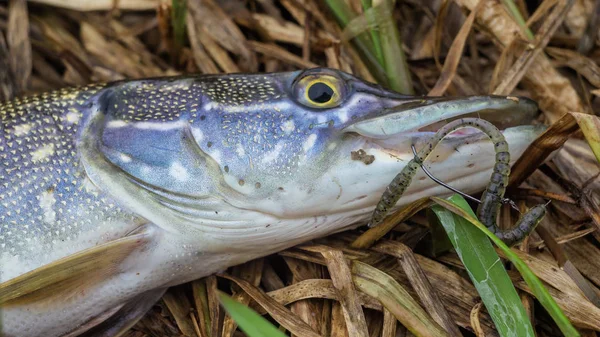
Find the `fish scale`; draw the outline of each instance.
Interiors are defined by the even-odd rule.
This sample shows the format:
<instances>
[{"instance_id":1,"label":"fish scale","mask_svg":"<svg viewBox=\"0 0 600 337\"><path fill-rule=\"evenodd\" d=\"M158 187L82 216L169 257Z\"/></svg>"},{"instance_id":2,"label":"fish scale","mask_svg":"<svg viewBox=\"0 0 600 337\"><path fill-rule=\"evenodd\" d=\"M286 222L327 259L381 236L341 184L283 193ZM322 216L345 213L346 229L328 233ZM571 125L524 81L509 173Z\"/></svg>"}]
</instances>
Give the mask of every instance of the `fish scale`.
<instances>
[{"instance_id":1,"label":"fish scale","mask_svg":"<svg viewBox=\"0 0 600 337\"><path fill-rule=\"evenodd\" d=\"M0 270L0 279L6 279L39 266L48 260L67 255L78 249L108 241L122 234L123 230L104 236L100 235L94 240L85 245L77 244L74 241L80 233L90 231L91 227L99 227L99 221L113 222L120 218L123 223L132 221L133 215L124 211L91 184L81 166L75 148L76 136L82 115L78 108L84 105L87 99L101 89L102 84L82 88L62 90L47 94L20 99L0 105L0 113L2 124L0 131L0 158L2 162L0 193L0 246L3 257L15 264ZM51 253L56 242L73 243L73 249L64 251L56 257ZM28 261L18 258L28 255L33 258Z\"/></svg>"},{"instance_id":2,"label":"fish scale","mask_svg":"<svg viewBox=\"0 0 600 337\"><path fill-rule=\"evenodd\" d=\"M128 122L167 122L176 120L180 118L182 112L191 110L190 109L198 108L197 98L202 96L203 91L201 85L193 86L178 83L172 84L168 83L164 84L153 81L140 81L129 84L125 84L119 92L115 99L113 116L114 115L116 119Z\"/></svg>"},{"instance_id":3,"label":"fish scale","mask_svg":"<svg viewBox=\"0 0 600 337\"><path fill-rule=\"evenodd\" d=\"M83 115L89 107L91 98L107 86L99 84L85 87L68 89L12 101L0 106L2 121L1 156L3 167L2 184L0 188L0 221L0 245L3 257L19 268L2 268L0 276L4 279L33 269L47 262L117 238L134 229L143 221L140 217L125 210L90 181L81 165L76 149L78 126L87 116ZM248 155L257 158L274 147L269 140L281 138L277 127L285 118L283 114L264 106L266 100L275 96L274 87L265 77L241 77L208 81L195 81L187 79L159 80L154 79L112 84L119 87L112 100L111 113L113 121L163 123L176 122L184 117L191 124L209 116L210 128L220 126L224 131L222 138L218 135L205 143L206 151L212 152L208 142L221 145L213 147L229 157L239 157L239 149L243 146ZM209 113L200 114L202 97L219 106L218 121L212 121ZM284 174L289 156L277 156L274 174ZM297 152L298 143L287 141L277 150L287 154ZM229 110L239 110L240 104L259 104L258 112L241 113ZM234 162L224 165L231 174L245 170ZM250 131L262 136L263 142L247 141L245 137ZM97 238L83 242L77 236L83 233ZM238 184L246 179L247 173L237 173ZM20 256L28 255L34 263L24 263ZM54 253L57 242L67 248ZM258 181L252 183L255 189L262 184ZM274 132L265 132L271 128L277 128Z\"/></svg>"}]
</instances>

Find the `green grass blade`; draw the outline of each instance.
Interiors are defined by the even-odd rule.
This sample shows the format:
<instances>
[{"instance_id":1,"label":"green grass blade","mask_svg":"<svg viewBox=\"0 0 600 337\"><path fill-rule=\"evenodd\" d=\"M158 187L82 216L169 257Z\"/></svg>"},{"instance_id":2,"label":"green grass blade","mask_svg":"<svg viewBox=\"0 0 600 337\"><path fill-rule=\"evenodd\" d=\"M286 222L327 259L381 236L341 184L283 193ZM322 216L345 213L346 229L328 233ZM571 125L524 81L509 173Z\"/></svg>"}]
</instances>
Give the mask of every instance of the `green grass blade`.
<instances>
[{"instance_id":1,"label":"green grass blade","mask_svg":"<svg viewBox=\"0 0 600 337\"><path fill-rule=\"evenodd\" d=\"M375 29L371 29L370 32L371 38L373 45L374 53L378 60L381 65L385 64L384 63L383 53L381 44L381 40L379 35L379 31ZM372 6L372 0L362 0L362 4L365 14ZM376 22L369 17L370 23L372 26Z\"/></svg>"},{"instance_id":2,"label":"green grass blade","mask_svg":"<svg viewBox=\"0 0 600 337\"><path fill-rule=\"evenodd\" d=\"M372 7L372 0L361 0L362 5L365 10Z\"/></svg>"},{"instance_id":3,"label":"green grass blade","mask_svg":"<svg viewBox=\"0 0 600 337\"><path fill-rule=\"evenodd\" d=\"M248 307L234 300L224 293L219 292L219 299L221 304L242 330L245 333L250 337L286 337L285 334L260 315Z\"/></svg>"},{"instance_id":4,"label":"green grass blade","mask_svg":"<svg viewBox=\"0 0 600 337\"><path fill-rule=\"evenodd\" d=\"M472 281L495 324L500 336L514 336L531 337L535 336L532 325L512 282L493 246L484 234L466 220L440 206L436 205L431 208L446 231L455 249L466 268ZM454 195L449 200L475 217L466 201L458 195Z\"/></svg>"},{"instance_id":5,"label":"green grass blade","mask_svg":"<svg viewBox=\"0 0 600 337\"><path fill-rule=\"evenodd\" d=\"M358 35L352 41L363 59L377 80L402 94L414 95L411 77L405 53L402 47L402 41L396 23L393 18L394 0L384 0L379 5L367 9L364 14L369 25L378 27L371 27L369 36L365 32ZM344 0L325 0L327 4L334 14L340 25L344 28L357 16ZM362 6L369 6L370 1L364 0Z\"/></svg>"},{"instance_id":6,"label":"green grass blade","mask_svg":"<svg viewBox=\"0 0 600 337\"><path fill-rule=\"evenodd\" d=\"M172 4L171 19L173 30L173 37L175 45L176 50L178 50L183 46L185 38L186 24L187 0L172 0Z\"/></svg>"},{"instance_id":7,"label":"green grass blade","mask_svg":"<svg viewBox=\"0 0 600 337\"><path fill-rule=\"evenodd\" d=\"M381 44L385 68L389 84L391 88L403 94L414 95L414 91L411 77L405 53L402 47L402 41L396 24L393 18L393 0L385 0L378 6L383 6L384 10L379 12L384 13L385 17L380 20L379 35L381 39Z\"/></svg>"},{"instance_id":8,"label":"green grass blade","mask_svg":"<svg viewBox=\"0 0 600 337\"><path fill-rule=\"evenodd\" d=\"M513 0L503 0L502 2L505 6L508 11L519 26L522 31L526 36L530 40L534 40L534 36L533 34L527 25L521 13L516 5Z\"/></svg>"},{"instance_id":9,"label":"green grass blade","mask_svg":"<svg viewBox=\"0 0 600 337\"><path fill-rule=\"evenodd\" d=\"M482 224L478 220L466 202L462 197L455 195L449 200L433 197L432 200L444 208L457 215L457 218L461 218L476 226L479 230L493 241L504 253L509 261L511 261L520 273L534 295L557 324L563 334L568 337L580 336L579 332L576 330L536 275L529 268L504 242L499 239ZM480 240L472 243L480 245L489 244L489 240ZM449 235L451 240L455 240L458 232L454 232ZM444 219L455 219L454 217L450 217L444 212L438 212L445 215Z\"/></svg>"},{"instance_id":10,"label":"green grass blade","mask_svg":"<svg viewBox=\"0 0 600 337\"><path fill-rule=\"evenodd\" d=\"M373 43L367 34L364 33L359 35L351 41L354 46L371 73L377 80L381 84L388 85L388 81L385 70L382 64L380 64L376 56ZM342 28L345 28L348 23L357 16L344 0L325 0L325 2L332 12Z\"/></svg>"}]
</instances>

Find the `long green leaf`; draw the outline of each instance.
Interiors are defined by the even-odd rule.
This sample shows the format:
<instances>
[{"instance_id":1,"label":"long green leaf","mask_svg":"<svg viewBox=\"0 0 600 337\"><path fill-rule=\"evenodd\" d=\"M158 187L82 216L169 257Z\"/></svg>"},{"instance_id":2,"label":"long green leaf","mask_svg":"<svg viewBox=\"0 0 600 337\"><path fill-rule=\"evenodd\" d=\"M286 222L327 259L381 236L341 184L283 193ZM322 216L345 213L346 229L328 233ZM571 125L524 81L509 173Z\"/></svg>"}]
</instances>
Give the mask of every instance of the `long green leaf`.
<instances>
[{"instance_id":1,"label":"long green leaf","mask_svg":"<svg viewBox=\"0 0 600 337\"><path fill-rule=\"evenodd\" d=\"M529 268L506 244L487 229L484 225L479 222L466 202L461 196L454 196L449 200L434 197L431 199L439 205L471 223L477 227L480 231L486 235L503 251L507 258L517 269L537 299L551 316L558 326L563 334L568 337L580 336L579 332L576 330L552 297L539 279ZM450 238L456 237L457 232L449 234ZM489 240L481 240L489 243ZM483 244L479 240L479 244Z\"/></svg>"},{"instance_id":2,"label":"long green leaf","mask_svg":"<svg viewBox=\"0 0 600 337\"><path fill-rule=\"evenodd\" d=\"M221 304L242 330L250 337L286 337L286 335L260 315L248 307L234 300L224 293L219 292L219 299Z\"/></svg>"},{"instance_id":3,"label":"long green leaf","mask_svg":"<svg viewBox=\"0 0 600 337\"><path fill-rule=\"evenodd\" d=\"M534 331L527 314L517 293L512 282L494 248L484 234L466 220L436 204L432 209L446 231L457 253L468 271L469 275L498 330L500 336L514 336L531 337L535 336ZM471 209L464 199L458 195L454 195L450 199L456 206L460 207L474 217Z\"/></svg>"}]
</instances>

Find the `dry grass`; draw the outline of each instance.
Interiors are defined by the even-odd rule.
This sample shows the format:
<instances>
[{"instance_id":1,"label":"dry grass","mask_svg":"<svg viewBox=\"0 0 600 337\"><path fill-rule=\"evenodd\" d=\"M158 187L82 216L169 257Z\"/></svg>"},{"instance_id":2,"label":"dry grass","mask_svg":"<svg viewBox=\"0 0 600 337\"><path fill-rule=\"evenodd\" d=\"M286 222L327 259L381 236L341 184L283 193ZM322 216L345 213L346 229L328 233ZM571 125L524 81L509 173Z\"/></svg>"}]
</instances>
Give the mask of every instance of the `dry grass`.
<instances>
[{"instance_id":1,"label":"dry grass","mask_svg":"<svg viewBox=\"0 0 600 337\"><path fill-rule=\"evenodd\" d=\"M559 0L529 1L515 0L529 27L517 24L499 0L437 1L398 1L393 14L403 39L415 92L454 95L481 94L516 94L532 97L540 103L545 123L558 122L552 130L515 169L510 197L521 200L522 206L539 203L540 197L554 200L542 225L520 248L521 256L544 282L572 322L588 337L600 330L600 221L598 163L577 129L574 119L567 112L599 113L600 109L600 48L598 39L600 0ZM375 77L353 48L343 41L351 32L341 30L321 0L189 0L184 25L173 25L171 1L149 0L38 0L34 1L12 0L0 5L0 100L23 94L100 81L191 73L268 72L318 66L335 67L372 81ZM404 326L421 313L431 327L428 331L446 331L450 335L496 336L496 330L457 257L452 252L433 257L427 218L424 210L425 200L375 230L344 233L229 269L221 275L212 276L172 289L126 336L164 336L223 337L240 335L235 323L218 307L216 290L225 290L241 301L262 312L295 336L411 336ZM513 278L539 336L559 336L554 324L529 294L529 289L515 272ZM375 274L374 267L386 273L406 289L414 302L383 307L381 303L401 295ZM552 148L563 148L546 163L541 162ZM503 214L502 223L513 223L509 209ZM351 7L360 10L360 1L347 0ZM349 268L343 260L361 261ZM409 316L402 312L416 305Z\"/></svg>"}]
</instances>

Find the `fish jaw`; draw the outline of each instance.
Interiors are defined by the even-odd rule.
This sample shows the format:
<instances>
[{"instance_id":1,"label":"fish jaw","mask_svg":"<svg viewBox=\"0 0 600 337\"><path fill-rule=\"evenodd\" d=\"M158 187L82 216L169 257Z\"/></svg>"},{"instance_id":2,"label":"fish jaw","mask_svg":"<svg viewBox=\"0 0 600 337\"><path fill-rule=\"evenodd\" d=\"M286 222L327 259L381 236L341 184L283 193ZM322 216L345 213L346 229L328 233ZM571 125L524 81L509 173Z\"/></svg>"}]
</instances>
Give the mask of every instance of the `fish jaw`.
<instances>
[{"instance_id":1,"label":"fish jaw","mask_svg":"<svg viewBox=\"0 0 600 337\"><path fill-rule=\"evenodd\" d=\"M397 138L401 135L409 135L429 126L433 126L437 123L448 121L454 118L475 116L497 123L502 128L530 123L537 116L538 110L537 104L529 98L510 96L470 96L457 98L443 97L424 97L418 100L410 100L399 104L391 108L381 110L376 114L366 116L360 120L354 122L347 126L345 132L355 132L369 138L384 139L392 137Z\"/></svg>"},{"instance_id":2,"label":"fish jaw","mask_svg":"<svg viewBox=\"0 0 600 337\"><path fill-rule=\"evenodd\" d=\"M414 156L410 146L414 144L417 150L426 145L432 133L426 132L418 135L414 134L410 137L400 137L396 139L387 139L385 143L371 139L365 142L358 150L364 151L364 157L370 157L368 164L360 160L353 159L351 155L347 155L346 162L328 172L327 179L339 182L339 196L329 205L333 209L342 210L365 209L365 217L360 220L368 221L374 207L389 184ZM491 141L482 133L468 133L463 135L446 137L437 146L424 164L433 175L442 181L468 194L479 193L489 182L495 162L495 155ZM395 207L402 206L421 198L435 196L447 196L454 193L432 180L420 169ZM529 145L545 130L545 126L522 126L507 128L503 133L509 145L511 156L511 165L524 154Z\"/></svg>"}]
</instances>

